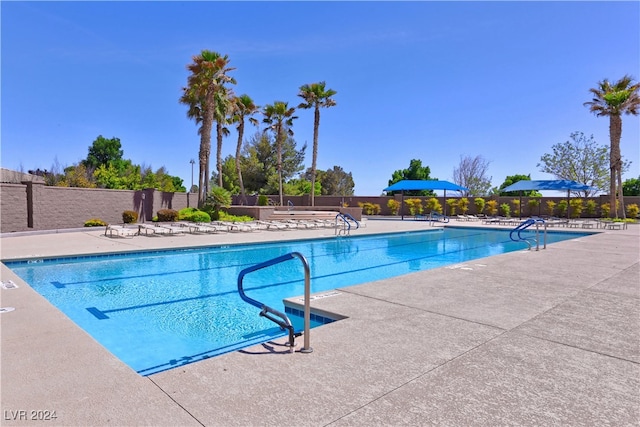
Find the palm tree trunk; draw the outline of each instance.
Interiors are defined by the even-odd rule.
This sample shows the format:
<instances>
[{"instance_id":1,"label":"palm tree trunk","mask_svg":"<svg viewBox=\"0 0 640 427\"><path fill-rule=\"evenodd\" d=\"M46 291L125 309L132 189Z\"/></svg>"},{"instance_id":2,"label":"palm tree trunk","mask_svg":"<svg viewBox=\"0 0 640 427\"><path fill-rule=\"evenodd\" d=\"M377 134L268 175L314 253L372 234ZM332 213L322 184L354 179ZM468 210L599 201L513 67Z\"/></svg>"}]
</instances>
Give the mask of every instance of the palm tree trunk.
<instances>
[{"instance_id":1,"label":"palm tree trunk","mask_svg":"<svg viewBox=\"0 0 640 427\"><path fill-rule=\"evenodd\" d=\"M616 200L621 199L622 186L621 185L621 179L618 179L621 174L621 161L620 144L622 120L620 116L621 115L613 114L610 117L610 142L611 140L610 155L611 181L610 189L611 188L610 202L611 212L616 212L614 218L618 218L618 211L620 208L624 211L624 206L616 204Z\"/></svg>"},{"instance_id":2,"label":"palm tree trunk","mask_svg":"<svg viewBox=\"0 0 640 427\"><path fill-rule=\"evenodd\" d=\"M314 198L315 192L315 184L317 163L318 143L318 134L320 118L320 112L319 107L316 103L314 114L314 125L313 148L312 160L311 173L311 187L310 196L311 206L315 206L315 202Z\"/></svg>"},{"instance_id":3,"label":"palm tree trunk","mask_svg":"<svg viewBox=\"0 0 640 427\"><path fill-rule=\"evenodd\" d=\"M217 168L218 178L218 186L223 188L222 165L222 152L223 134L222 125L220 121L216 121L217 150L216 164Z\"/></svg>"},{"instance_id":4,"label":"palm tree trunk","mask_svg":"<svg viewBox=\"0 0 640 427\"><path fill-rule=\"evenodd\" d=\"M235 161L236 171L238 175L239 187L240 185L241 204L244 205L246 204L246 196L244 187L243 182L241 169L240 164L240 156L243 136L244 130L244 122L245 121L241 120L238 127L238 141L237 143Z\"/></svg>"},{"instance_id":5,"label":"palm tree trunk","mask_svg":"<svg viewBox=\"0 0 640 427\"><path fill-rule=\"evenodd\" d=\"M209 190L209 165L211 145L211 137L212 121L208 121L209 114L205 114L201 130L200 164L200 168L198 206L201 207L203 205ZM210 119L212 120L212 114Z\"/></svg>"},{"instance_id":6,"label":"palm tree trunk","mask_svg":"<svg viewBox=\"0 0 640 427\"><path fill-rule=\"evenodd\" d=\"M622 166L621 162L620 162L617 169L618 187L618 193L620 208L621 210L620 215L622 219L626 219L626 213L625 209L623 192L622 181L621 174L622 176Z\"/></svg>"},{"instance_id":7,"label":"palm tree trunk","mask_svg":"<svg viewBox=\"0 0 640 427\"><path fill-rule=\"evenodd\" d=\"M277 164L279 180L279 194L280 206L283 206L283 193L282 170L282 143L281 130L278 126L277 137Z\"/></svg>"}]
</instances>

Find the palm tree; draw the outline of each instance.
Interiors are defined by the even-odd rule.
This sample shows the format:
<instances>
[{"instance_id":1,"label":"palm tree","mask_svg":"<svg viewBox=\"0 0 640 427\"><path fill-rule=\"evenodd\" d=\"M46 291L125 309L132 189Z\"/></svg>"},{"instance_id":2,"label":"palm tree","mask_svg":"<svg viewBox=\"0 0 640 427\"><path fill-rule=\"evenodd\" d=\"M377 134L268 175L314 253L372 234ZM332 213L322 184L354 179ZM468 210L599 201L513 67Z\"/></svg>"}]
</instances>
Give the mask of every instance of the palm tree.
<instances>
[{"instance_id":1,"label":"palm tree","mask_svg":"<svg viewBox=\"0 0 640 427\"><path fill-rule=\"evenodd\" d=\"M314 123L313 146L313 150L311 172L311 189L310 200L311 206L314 206L314 199L317 161L318 141L318 132L320 121L320 107L328 108L336 105L336 101L330 98L338 92L331 89L325 89L325 82L318 83L306 84L300 87L299 97L303 98L305 102L299 104L298 108L308 109L314 107Z\"/></svg>"},{"instance_id":2,"label":"palm tree","mask_svg":"<svg viewBox=\"0 0 640 427\"><path fill-rule=\"evenodd\" d=\"M216 122L217 149L216 156L216 168L218 176L218 186L223 187L222 164L222 149L223 137L229 136L229 131L225 124L231 123L231 116L233 109L232 99L233 95L231 91L224 87L216 93L215 109L214 118Z\"/></svg>"},{"instance_id":3,"label":"palm tree","mask_svg":"<svg viewBox=\"0 0 640 427\"><path fill-rule=\"evenodd\" d=\"M246 197L240 164L240 158L244 132L245 124L245 120L248 119L251 124L258 126L258 120L252 117L251 116L259 111L259 107L254 102L246 93L232 99L233 107L232 122L237 123L238 139L236 149L235 164L239 182L241 195L241 200L242 204L246 204Z\"/></svg>"},{"instance_id":4,"label":"palm tree","mask_svg":"<svg viewBox=\"0 0 640 427\"><path fill-rule=\"evenodd\" d=\"M227 94L223 85L231 83L235 85L235 80L226 74L234 69L228 67L229 60L227 55L223 56L216 52L207 50L203 50L200 54L193 57L193 63L186 65L190 74L187 81L187 86L183 88L183 93L179 102L188 106L187 117L195 120L196 124L201 126L198 130L201 140L199 154L199 165L198 206L202 207L209 189L209 166L211 146L211 134L214 120L219 116L219 104Z\"/></svg>"},{"instance_id":5,"label":"palm tree","mask_svg":"<svg viewBox=\"0 0 640 427\"><path fill-rule=\"evenodd\" d=\"M293 137L293 132L291 128L293 124L293 120L298 118L294 116L295 108L289 108L287 102L276 101L272 104L269 104L264 107L263 112L264 117L263 122L268 126L264 129L264 133L270 130L274 132L276 138L277 150L277 165L279 180L279 191L280 207L283 203L282 163L282 145L286 134Z\"/></svg>"},{"instance_id":6,"label":"palm tree","mask_svg":"<svg viewBox=\"0 0 640 427\"><path fill-rule=\"evenodd\" d=\"M597 87L589 90L593 95L592 101L582 104L590 107L590 111L599 116L609 116L610 122L609 126L610 140L610 213L615 212L615 218L618 218L618 207L622 212L622 217L626 218L622 190L622 169L623 165L620 148L620 143L622 128L622 114L638 115L638 110L640 106L640 98L638 94L640 87L639 83L633 83L632 77L626 75L613 84L606 79L598 83ZM619 200L619 206L615 206L617 196Z\"/></svg>"}]
</instances>

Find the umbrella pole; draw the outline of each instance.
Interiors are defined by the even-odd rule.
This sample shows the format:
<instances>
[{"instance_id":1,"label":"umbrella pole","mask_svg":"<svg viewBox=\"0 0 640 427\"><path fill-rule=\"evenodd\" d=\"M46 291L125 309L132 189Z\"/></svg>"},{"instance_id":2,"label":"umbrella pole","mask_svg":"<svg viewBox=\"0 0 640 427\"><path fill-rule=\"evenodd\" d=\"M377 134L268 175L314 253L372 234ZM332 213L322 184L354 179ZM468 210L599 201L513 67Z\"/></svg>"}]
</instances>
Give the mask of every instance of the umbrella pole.
<instances>
[{"instance_id":1,"label":"umbrella pole","mask_svg":"<svg viewBox=\"0 0 640 427\"><path fill-rule=\"evenodd\" d=\"M401 220L404 220L404 190L401 190Z\"/></svg>"},{"instance_id":2,"label":"umbrella pole","mask_svg":"<svg viewBox=\"0 0 640 427\"><path fill-rule=\"evenodd\" d=\"M444 215L446 218L446 189L444 189L443 202L443 209Z\"/></svg>"}]
</instances>

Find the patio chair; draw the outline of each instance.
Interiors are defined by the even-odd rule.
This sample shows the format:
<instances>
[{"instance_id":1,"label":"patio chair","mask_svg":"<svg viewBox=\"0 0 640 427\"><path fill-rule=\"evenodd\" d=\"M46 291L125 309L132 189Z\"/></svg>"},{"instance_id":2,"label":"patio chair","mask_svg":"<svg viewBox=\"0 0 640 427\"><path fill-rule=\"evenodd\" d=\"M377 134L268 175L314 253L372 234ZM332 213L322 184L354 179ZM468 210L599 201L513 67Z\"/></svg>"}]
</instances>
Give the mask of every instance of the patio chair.
<instances>
[{"instance_id":1,"label":"patio chair","mask_svg":"<svg viewBox=\"0 0 640 427\"><path fill-rule=\"evenodd\" d=\"M107 225L105 231L105 236L114 237L131 238L139 234L137 229L119 225Z\"/></svg>"}]
</instances>

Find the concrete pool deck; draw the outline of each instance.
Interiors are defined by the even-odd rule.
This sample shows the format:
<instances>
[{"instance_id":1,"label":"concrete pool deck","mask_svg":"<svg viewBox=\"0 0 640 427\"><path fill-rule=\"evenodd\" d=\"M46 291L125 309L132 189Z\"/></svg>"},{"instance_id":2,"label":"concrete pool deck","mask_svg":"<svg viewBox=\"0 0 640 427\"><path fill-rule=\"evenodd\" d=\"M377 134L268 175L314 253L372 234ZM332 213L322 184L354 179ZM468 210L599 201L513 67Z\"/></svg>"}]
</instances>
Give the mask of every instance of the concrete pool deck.
<instances>
[{"instance_id":1,"label":"concrete pool deck","mask_svg":"<svg viewBox=\"0 0 640 427\"><path fill-rule=\"evenodd\" d=\"M310 331L312 354L288 353L283 339L143 377L132 371L2 264L1 279L16 282L18 289L0 289L0 307L15 307L14 311L1 313L1 425L100 425L207 426L300 425L304 426L471 425L638 425L640 421L640 225L630 225L627 230L608 230L551 245L541 251L521 251L341 289L334 295L313 300L313 307L348 317ZM2 236L2 260L26 258L331 236L331 230L271 231L166 237L107 238L94 229L75 232ZM413 230L431 228L423 221L370 220L367 227L352 234ZM476 222L451 222L449 226L483 226ZM56 419L41 421L55 412Z\"/></svg>"}]
</instances>

